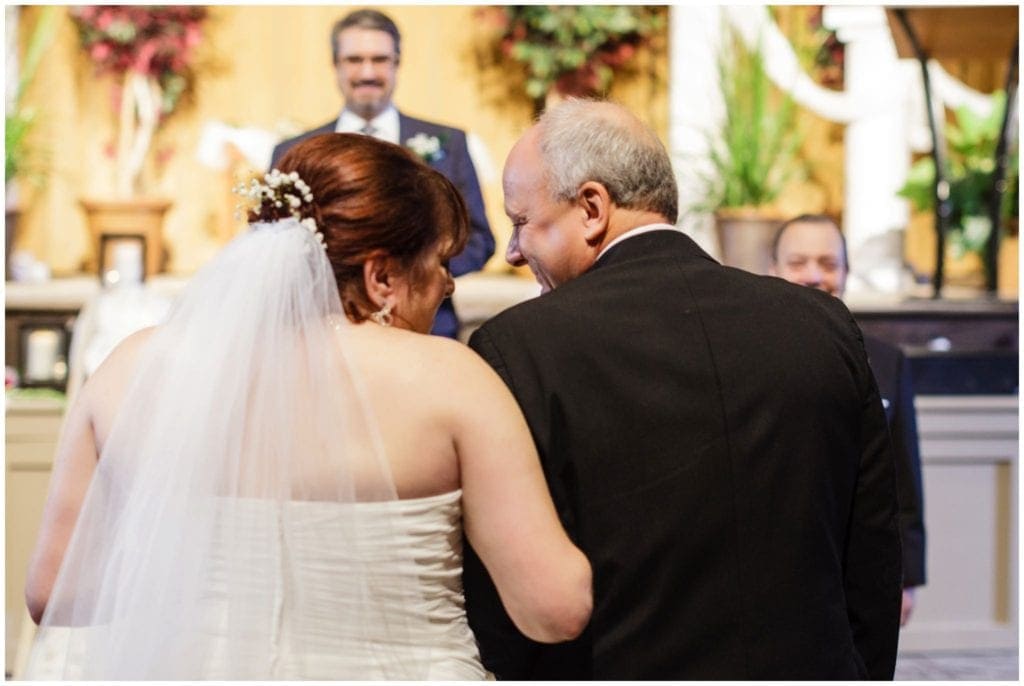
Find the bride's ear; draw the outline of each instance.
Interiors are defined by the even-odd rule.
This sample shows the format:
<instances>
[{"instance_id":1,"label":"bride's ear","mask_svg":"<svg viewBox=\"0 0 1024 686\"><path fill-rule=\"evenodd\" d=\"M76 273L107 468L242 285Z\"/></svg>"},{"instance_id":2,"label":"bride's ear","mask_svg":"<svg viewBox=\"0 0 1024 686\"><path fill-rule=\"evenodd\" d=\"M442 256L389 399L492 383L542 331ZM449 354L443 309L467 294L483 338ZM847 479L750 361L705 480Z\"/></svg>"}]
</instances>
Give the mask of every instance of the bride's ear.
<instances>
[{"instance_id":1,"label":"bride's ear","mask_svg":"<svg viewBox=\"0 0 1024 686\"><path fill-rule=\"evenodd\" d=\"M365 262L363 270L365 290L370 300L376 307L381 308L388 304L393 305L396 279L396 273L394 269L394 260L382 253L371 255Z\"/></svg>"}]
</instances>

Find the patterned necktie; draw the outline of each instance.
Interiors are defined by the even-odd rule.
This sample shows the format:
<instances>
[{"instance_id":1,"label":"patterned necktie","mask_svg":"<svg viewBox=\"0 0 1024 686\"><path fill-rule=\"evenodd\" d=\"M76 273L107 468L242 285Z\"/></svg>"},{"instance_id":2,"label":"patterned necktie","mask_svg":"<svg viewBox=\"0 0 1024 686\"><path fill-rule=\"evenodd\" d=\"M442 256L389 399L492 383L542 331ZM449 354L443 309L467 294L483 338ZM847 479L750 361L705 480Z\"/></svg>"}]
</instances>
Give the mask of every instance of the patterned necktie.
<instances>
[{"instance_id":1,"label":"patterned necktie","mask_svg":"<svg viewBox=\"0 0 1024 686\"><path fill-rule=\"evenodd\" d=\"M377 133L377 129L368 121L359 131L364 135L373 136Z\"/></svg>"}]
</instances>

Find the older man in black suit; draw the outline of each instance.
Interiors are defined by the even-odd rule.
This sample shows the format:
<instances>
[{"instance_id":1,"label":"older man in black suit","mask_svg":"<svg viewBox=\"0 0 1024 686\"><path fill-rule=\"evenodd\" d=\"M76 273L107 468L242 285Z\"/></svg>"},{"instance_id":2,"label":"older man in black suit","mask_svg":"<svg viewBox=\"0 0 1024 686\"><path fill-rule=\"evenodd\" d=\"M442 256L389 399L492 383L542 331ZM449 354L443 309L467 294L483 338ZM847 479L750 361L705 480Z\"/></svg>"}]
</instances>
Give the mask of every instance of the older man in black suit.
<instances>
[{"instance_id":1,"label":"older man in black suit","mask_svg":"<svg viewBox=\"0 0 1024 686\"><path fill-rule=\"evenodd\" d=\"M908 622L914 607L914 589L926 582L924 509L921 467L913 388L907 359L899 348L877 338L865 335L865 347L880 390L890 427L896 457L903 556L903 591L901 626ZM838 224L829 216L808 214L798 216L784 223L778 230L773 241L771 273L789 281L821 290L839 298L843 296L849 271L849 263L845 238Z\"/></svg>"},{"instance_id":2,"label":"older man in black suit","mask_svg":"<svg viewBox=\"0 0 1024 686\"><path fill-rule=\"evenodd\" d=\"M893 676L898 630L901 576L894 469L883 409L856 323L840 301L815 290L721 266L676 228L677 193L669 156L656 136L625 109L607 102L570 101L550 110L512 149L504 171L505 207L515 227L506 259L529 266L546 292L495 317L476 331L469 344L496 368L516 396L530 425L562 520L593 564L595 603L591 623L580 640L552 647L530 643L512 630L479 560L468 550L464 574L469 617L488 667L504 678L636 679L889 679Z\"/></svg>"},{"instance_id":3,"label":"older man in black suit","mask_svg":"<svg viewBox=\"0 0 1024 686\"><path fill-rule=\"evenodd\" d=\"M470 215L471 230L469 240L463 252L450 261L449 268L454 277L481 269L494 252L495 243L485 212L481 190L469 151L465 131L410 117L399 112L392 103L401 53L401 37L395 22L379 11L366 9L353 12L337 22L331 31L331 47L338 86L345 100L345 106L338 118L279 144L273 151L271 166L294 144L313 135L336 132L360 132L407 147L451 180L465 199ZM458 332L459 323L450 298L446 298L437 313L432 333L455 338Z\"/></svg>"}]
</instances>

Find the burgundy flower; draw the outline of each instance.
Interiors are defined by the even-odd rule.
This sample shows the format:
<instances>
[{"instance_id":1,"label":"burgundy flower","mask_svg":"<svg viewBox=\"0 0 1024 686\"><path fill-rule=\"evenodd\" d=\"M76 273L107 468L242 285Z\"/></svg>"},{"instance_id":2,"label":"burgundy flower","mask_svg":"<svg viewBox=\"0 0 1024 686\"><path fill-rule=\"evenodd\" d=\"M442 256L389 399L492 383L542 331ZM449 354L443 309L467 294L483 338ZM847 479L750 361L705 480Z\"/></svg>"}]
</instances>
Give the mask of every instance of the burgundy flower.
<instances>
[{"instance_id":1,"label":"burgundy flower","mask_svg":"<svg viewBox=\"0 0 1024 686\"><path fill-rule=\"evenodd\" d=\"M170 112L183 89L180 84L191 79L194 53L202 39L201 24L209 12L202 6L114 6L86 6L71 8L70 15L78 28L81 44L100 73L111 72L119 76L130 70L156 78L165 92L165 111Z\"/></svg>"}]
</instances>

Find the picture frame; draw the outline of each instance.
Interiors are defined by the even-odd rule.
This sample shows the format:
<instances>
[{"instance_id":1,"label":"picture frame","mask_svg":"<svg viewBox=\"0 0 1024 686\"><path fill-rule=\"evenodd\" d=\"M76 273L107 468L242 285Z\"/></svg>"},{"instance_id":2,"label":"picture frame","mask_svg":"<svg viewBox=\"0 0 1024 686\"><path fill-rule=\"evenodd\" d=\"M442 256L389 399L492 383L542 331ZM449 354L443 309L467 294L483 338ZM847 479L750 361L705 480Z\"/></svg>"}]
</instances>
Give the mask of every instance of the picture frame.
<instances>
[{"instance_id":1,"label":"picture frame","mask_svg":"<svg viewBox=\"0 0 1024 686\"><path fill-rule=\"evenodd\" d=\"M64 392L68 381L69 365L70 333L66 327L50 323L45 324L27 323L20 326L19 335L18 374L20 387L51 388Z\"/></svg>"},{"instance_id":2,"label":"picture frame","mask_svg":"<svg viewBox=\"0 0 1024 686\"><path fill-rule=\"evenodd\" d=\"M106 288L127 284L143 284L147 277L147 241L145 235L130 233L105 233L100 236L99 255L99 276L102 286Z\"/></svg>"}]
</instances>

